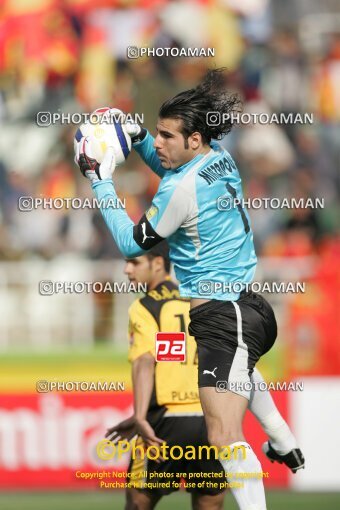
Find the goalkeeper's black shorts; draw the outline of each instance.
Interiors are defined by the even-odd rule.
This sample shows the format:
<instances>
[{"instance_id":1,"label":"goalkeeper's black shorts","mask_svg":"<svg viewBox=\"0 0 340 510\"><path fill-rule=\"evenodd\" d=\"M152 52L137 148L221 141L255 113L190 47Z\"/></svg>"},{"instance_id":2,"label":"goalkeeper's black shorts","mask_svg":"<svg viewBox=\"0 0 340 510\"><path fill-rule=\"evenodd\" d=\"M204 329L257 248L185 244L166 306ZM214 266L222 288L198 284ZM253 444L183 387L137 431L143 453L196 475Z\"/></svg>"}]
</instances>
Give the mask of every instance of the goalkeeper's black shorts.
<instances>
[{"instance_id":1,"label":"goalkeeper's black shorts","mask_svg":"<svg viewBox=\"0 0 340 510\"><path fill-rule=\"evenodd\" d=\"M194 336L198 347L198 377L199 387L216 387L216 392L232 391L249 399L252 386L250 377L259 358L273 346L277 335L277 328L275 316L271 306L262 296L253 292L242 292L237 302L212 300L196 307L190 311L190 318L189 333Z\"/></svg>"}]
</instances>

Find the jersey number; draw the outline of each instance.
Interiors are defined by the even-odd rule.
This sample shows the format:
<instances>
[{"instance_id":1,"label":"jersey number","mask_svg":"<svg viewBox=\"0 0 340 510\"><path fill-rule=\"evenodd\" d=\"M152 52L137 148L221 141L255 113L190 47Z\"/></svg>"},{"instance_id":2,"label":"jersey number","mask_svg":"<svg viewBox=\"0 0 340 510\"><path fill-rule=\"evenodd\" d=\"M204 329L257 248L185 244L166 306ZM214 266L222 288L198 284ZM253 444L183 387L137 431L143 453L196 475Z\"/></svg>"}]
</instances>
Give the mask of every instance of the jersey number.
<instances>
[{"instance_id":1,"label":"jersey number","mask_svg":"<svg viewBox=\"0 0 340 510\"><path fill-rule=\"evenodd\" d=\"M250 229L248 220L243 209L241 204L238 201L237 203L237 207L242 219L245 231L245 233L248 233ZM231 195L234 200L238 199L237 198L237 194L235 188L234 188L228 183L227 182L226 187L228 191Z\"/></svg>"}]
</instances>

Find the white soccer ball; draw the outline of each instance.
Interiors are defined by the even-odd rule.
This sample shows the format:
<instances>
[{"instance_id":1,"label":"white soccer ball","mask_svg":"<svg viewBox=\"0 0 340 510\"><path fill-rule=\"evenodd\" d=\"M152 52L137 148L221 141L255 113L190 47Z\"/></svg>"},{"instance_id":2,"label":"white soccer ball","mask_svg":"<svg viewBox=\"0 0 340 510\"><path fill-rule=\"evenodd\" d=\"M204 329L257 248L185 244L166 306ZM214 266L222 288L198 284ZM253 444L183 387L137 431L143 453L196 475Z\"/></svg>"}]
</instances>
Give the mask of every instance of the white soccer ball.
<instances>
[{"instance_id":1,"label":"white soccer ball","mask_svg":"<svg viewBox=\"0 0 340 510\"><path fill-rule=\"evenodd\" d=\"M100 164L103 160L104 154L109 146L113 146L116 160L116 165L122 164L127 158L131 150L131 139L125 128L124 124L121 123L125 115L120 110L104 107L96 110L90 115L90 120L85 122L77 129L74 140L75 147L83 137L89 137L87 155L92 158L95 158Z\"/></svg>"}]
</instances>

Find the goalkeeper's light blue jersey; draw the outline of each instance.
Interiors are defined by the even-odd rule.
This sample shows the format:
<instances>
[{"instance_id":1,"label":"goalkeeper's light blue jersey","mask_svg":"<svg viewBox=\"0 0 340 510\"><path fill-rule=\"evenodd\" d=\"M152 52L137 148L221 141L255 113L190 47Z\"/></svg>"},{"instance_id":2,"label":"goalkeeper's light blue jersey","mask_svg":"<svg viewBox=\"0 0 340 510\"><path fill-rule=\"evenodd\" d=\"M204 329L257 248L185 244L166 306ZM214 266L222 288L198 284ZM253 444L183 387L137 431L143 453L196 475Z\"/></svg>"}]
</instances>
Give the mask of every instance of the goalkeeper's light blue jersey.
<instances>
[{"instance_id":1,"label":"goalkeeper's light blue jersey","mask_svg":"<svg viewBox=\"0 0 340 510\"><path fill-rule=\"evenodd\" d=\"M122 254L129 259L144 254L157 243L166 238L170 248L170 259L174 266L176 276L180 284L180 294L184 297L226 300L237 300L242 289L253 280L256 266L256 258L248 214L239 203L243 197L239 173L235 164L229 153L216 142L211 142L211 152L197 156L189 162L175 170L164 170L153 146L154 139L148 132L146 137L133 146L148 166L162 178L160 184L151 206L135 226L124 210L101 207L101 211L110 230ZM117 198L112 181L108 179L94 183L93 187L99 200ZM227 207L235 200L233 207Z\"/></svg>"}]
</instances>

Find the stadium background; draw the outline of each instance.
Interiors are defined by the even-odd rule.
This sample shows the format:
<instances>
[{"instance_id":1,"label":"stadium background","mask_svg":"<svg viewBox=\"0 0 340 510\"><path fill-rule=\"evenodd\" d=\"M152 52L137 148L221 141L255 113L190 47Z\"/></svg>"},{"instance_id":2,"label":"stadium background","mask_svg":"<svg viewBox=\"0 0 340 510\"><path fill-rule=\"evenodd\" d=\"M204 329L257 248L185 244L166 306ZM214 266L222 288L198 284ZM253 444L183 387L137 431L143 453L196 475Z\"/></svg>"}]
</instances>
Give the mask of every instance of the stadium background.
<instances>
[{"instance_id":1,"label":"stadium background","mask_svg":"<svg viewBox=\"0 0 340 510\"><path fill-rule=\"evenodd\" d=\"M259 262L257 281L307 281L306 294L269 295L279 321L279 338L273 350L263 360L260 367L267 381L304 381L304 392L276 392L274 397L296 433L307 460L307 469L292 477L285 468L268 464L259 449L264 436L250 416L246 420L246 433L259 455L265 471L271 473L267 482L269 509L339 508L340 471L337 463L340 383L339 300L339 240L336 221L339 216L340 14L337 0L267 0L221 1L109 0L2 0L0 14L0 116L2 127L0 141L0 352L0 505L4 510L122 508L123 494L117 491L97 489L97 484L75 479L75 470L123 469L127 462L99 464L92 450L107 426L129 415L131 408L131 386L126 358L127 306L136 296L121 294L78 294L38 295L38 281L124 281L122 259L98 212L90 209L18 211L18 197L91 197L89 187L73 164L73 125L36 126L36 112L89 112L99 106L109 105L144 115L145 125L153 134L159 104L174 93L195 85L208 66L226 66L230 72L229 87L242 95L247 112L314 113L314 125L261 125L236 127L223 143L236 159L242 175L246 197L309 197L325 199L325 209L253 210L251 216ZM120 197L127 198L127 210L133 220L139 219L157 188L157 180L133 153L115 178ZM40 380L77 381L125 381L125 393L36 393L36 382ZM126 58L126 46L171 47L214 47L216 58ZM189 501L183 493L166 498L159 508L188 508ZM225 508L236 508L228 494Z\"/></svg>"}]
</instances>

